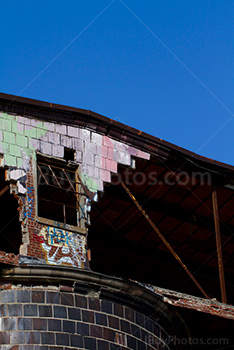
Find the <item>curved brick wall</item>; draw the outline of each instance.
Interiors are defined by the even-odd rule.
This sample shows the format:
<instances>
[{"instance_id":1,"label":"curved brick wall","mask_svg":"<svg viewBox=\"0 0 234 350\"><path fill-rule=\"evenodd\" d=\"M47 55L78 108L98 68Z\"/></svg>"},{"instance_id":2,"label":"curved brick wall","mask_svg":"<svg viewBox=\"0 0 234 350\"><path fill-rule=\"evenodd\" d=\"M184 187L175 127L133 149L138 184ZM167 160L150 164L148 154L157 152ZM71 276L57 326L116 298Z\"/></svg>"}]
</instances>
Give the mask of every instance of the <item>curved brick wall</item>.
<instances>
[{"instance_id":1,"label":"curved brick wall","mask_svg":"<svg viewBox=\"0 0 234 350\"><path fill-rule=\"evenodd\" d=\"M13 290L4 290L0 292L1 304L1 323L0 344L11 344L12 348L6 347L6 349L18 350L41 349L47 349L47 345L50 349L66 349L70 348L81 349L115 350L124 349L169 349L158 339L166 337L166 333L157 323L152 321L146 316L126 306L98 298L94 298L75 293L38 289L40 288L17 288ZM33 346L24 344L33 344L39 346ZM18 345L13 347L13 344Z\"/></svg>"},{"instance_id":2,"label":"curved brick wall","mask_svg":"<svg viewBox=\"0 0 234 350\"><path fill-rule=\"evenodd\" d=\"M86 271L79 271L57 268L50 270L36 266L10 270L6 270L5 277L2 269L0 291L0 350L56 350L81 349L104 350L118 350L122 349L145 350L178 349L168 339L167 330L172 335L179 335L177 330L182 328L182 335L186 337L186 329L178 316L171 312L159 296L153 294L134 283ZM76 275L78 279L73 279Z\"/></svg>"}]
</instances>

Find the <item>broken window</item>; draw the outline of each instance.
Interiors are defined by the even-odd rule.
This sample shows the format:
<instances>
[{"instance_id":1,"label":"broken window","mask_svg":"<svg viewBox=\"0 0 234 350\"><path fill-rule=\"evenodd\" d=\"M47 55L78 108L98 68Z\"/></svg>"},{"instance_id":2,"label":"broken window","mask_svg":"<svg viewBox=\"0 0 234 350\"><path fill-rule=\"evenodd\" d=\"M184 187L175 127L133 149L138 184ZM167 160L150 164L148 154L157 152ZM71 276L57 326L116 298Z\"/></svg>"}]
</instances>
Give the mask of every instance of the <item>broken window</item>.
<instances>
[{"instance_id":1,"label":"broken window","mask_svg":"<svg viewBox=\"0 0 234 350\"><path fill-rule=\"evenodd\" d=\"M1 239L0 250L9 253L19 254L19 249L22 242L21 228L21 224L19 220L18 202L14 195L10 193L10 188L9 184L5 180L5 170L0 168L0 206L1 214L0 235Z\"/></svg>"},{"instance_id":2,"label":"broken window","mask_svg":"<svg viewBox=\"0 0 234 350\"><path fill-rule=\"evenodd\" d=\"M82 202L84 204L87 196L85 193L78 172L78 166L72 162L60 161L56 159L43 157L38 154L37 165L38 193L38 216L58 222L75 226L84 226L84 222L86 218L85 208L82 208Z\"/></svg>"}]
</instances>

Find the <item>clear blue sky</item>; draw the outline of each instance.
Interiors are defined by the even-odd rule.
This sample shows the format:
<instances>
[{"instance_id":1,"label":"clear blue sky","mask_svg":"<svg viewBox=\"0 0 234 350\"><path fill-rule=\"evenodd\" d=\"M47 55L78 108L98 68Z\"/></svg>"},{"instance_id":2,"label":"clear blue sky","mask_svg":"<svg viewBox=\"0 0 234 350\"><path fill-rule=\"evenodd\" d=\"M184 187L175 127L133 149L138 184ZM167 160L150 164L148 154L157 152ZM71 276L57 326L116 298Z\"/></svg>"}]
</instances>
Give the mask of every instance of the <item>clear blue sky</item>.
<instances>
[{"instance_id":1,"label":"clear blue sky","mask_svg":"<svg viewBox=\"0 0 234 350\"><path fill-rule=\"evenodd\" d=\"M234 100L234 0L141 0L117 0L112 3L108 0L40 1L12 1L1 2L0 92L3 92L92 110L208 157L234 164Z\"/></svg>"}]
</instances>

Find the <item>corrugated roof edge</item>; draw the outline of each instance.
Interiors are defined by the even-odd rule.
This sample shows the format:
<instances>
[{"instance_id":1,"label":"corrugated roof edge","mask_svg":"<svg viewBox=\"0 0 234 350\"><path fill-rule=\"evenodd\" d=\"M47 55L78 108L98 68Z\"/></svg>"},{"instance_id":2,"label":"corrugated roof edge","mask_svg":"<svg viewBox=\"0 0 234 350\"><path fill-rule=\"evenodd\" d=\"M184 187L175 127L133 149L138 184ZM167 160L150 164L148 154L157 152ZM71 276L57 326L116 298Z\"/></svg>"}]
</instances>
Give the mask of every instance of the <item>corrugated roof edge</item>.
<instances>
[{"instance_id":1,"label":"corrugated roof edge","mask_svg":"<svg viewBox=\"0 0 234 350\"><path fill-rule=\"evenodd\" d=\"M48 121L55 121L59 123L73 124L74 125L85 126L100 133L104 134L124 142L126 142L152 154L166 158L169 153L173 151L201 162L215 167L222 168L222 170L234 172L234 166L217 161L197 154L188 150L129 126L89 110L72 107L64 105L55 104L48 102L2 93L0 93L0 108L1 112L24 115Z\"/></svg>"}]
</instances>

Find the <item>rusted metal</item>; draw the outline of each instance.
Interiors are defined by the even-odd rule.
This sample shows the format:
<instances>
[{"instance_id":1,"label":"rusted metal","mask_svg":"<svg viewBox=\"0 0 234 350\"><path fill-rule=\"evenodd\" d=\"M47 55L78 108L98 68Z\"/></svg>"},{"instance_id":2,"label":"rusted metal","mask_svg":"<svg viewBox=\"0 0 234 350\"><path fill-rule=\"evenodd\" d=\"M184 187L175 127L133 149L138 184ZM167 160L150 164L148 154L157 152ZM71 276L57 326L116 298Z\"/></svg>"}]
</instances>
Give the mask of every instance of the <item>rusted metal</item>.
<instances>
[{"instance_id":1,"label":"rusted metal","mask_svg":"<svg viewBox=\"0 0 234 350\"><path fill-rule=\"evenodd\" d=\"M39 171L38 175L38 188L40 185L40 179L43 177L47 186L56 190L63 191L66 195L70 193L74 195L71 203L71 196L65 201L61 199L62 193L59 199L53 199L53 195L51 198L45 198L39 194L39 201L47 202L52 204L60 206L62 210L61 219L63 215L63 217L60 221L67 225L68 218L66 209L69 208L75 209L77 219L78 221L79 211L81 207L79 203L79 197L83 196L87 198L86 189L84 185L81 181L79 177L77 176L78 172L78 166L76 169L64 168L62 163L60 167L59 165L49 164L50 159L48 159L48 163L39 161L37 165ZM46 167L46 173L44 174L42 166ZM74 199L75 199L74 205L71 205ZM74 174L74 177L71 175Z\"/></svg>"},{"instance_id":2,"label":"rusted metal","mask_svg":"<svg viewBox=\"0 0 234 350\"><path fill-rule=\"evenodd\" d=\"M41 169L38 163L37 166L41 175L44 179L47 185L49 185L49 184Z\"/></svg>"},{"instance_id":3,"label":"rusted metal","mask_svg":"<svg viewBox=\"0 0 234 350\"><path fill-rule=\"evenodd\" d=\"M55 202L55 201L44 198L43 197L43 202L47 202L53 204L61 204L61 206L63 205L59 202ZM76 206L70 205L66 203L66 207L69 208L75 209L78 207Z\"/></svg>"},{"instance_id":4,"label":"rusted metal","mask_svg":"<svg viewBox=\"0 0 234 350\"><path fill-rule=\"evenodd\" d=\"M87 251L87 255L88 261L91 261L91 251L89 248Z\"/></svg>"},{"instance_id":5,"label":"rusted metal","mask_svg":"<svg viewBox=\"0 0 234 350\"><path fill-rule=\"evenodd\" d=\"M78 180L81 184L81 185L85 192L87 197L91 200L92 200L92 195L91 193L85 185L82 180L81 177L80 177L78 172L76 172L76 176Z\"/></svg>"},{"instance_id":6,"label":"rusted metal","mask_svg":"<svg viewBox=\"0 0 234 350\"><path fill-rule=\"evenodd\" d=\"M58 188L63 189L67 192L70 192L79 195L84 194L80 192L79 191L79 186L80 184L83 188L84 192L86 193L85 185L81 182L80 177L77 177L76 175L78 171L78 167L76 171L70 171L69 169L69 173L73 172L75 176L75 180L73 184L66 172L64 168L56 166L52 166L55 168L60 170L64 173L65 177L65 178L56 175L53 170L51 166L48 164L39 162L37 165L41 177L43 177L47 185L54 188ZM45 174L48 176L55 179L57 185L52 184L47 181L46 177L41 169L41 165L46 166L50 170L52 175ZM64 181L65 179L66 178L69 184L71 189L67 188L64 188L60 185L59 180ZM39 186L40 185L40 181L38 181ZM76 186L76 190L74 186L74 185ZM87 194L84 195L88 196Z\"/></svg>"},{"instance_id":7,"label":"rusted metal","mask_svg":"<svg viewBox=\"0 0 234 350\"><path fill-rule=\"evenodd\" d=\"M64 220L64 224L66 224L66 207L64 203L63 206L63 214Z\"/></svg>"},{"instance_id":8,"label":"rusted metal","mask_svg":"<svg viewBox=\"0 0 234 350\"><path fill-rule=\"evenodd\" d=\"M218 262L219 273L220 285L222 302L227 304L226 290L224 272L223 262L222 251L221 236L220 232L219 217L218 206L217 193L215 189L214 189L212 193L212 197L213 211L215 227L216 237L217 254Z\"/></svg>"},{"instance_id":9,"label":"rusted metal","mask_svg":"<svg viewBox=\"0 0 234 350\"><path fill-rule=\"evenodd\" d=\"M73 193L79 195L83 195L87 197L87 195L81 192L79 192L67 189L63 189L61 186L61 189L66 191L67 192ZM58 186L50 184L47 184L49 187L57 189L60 188Z\"/></svg>"},{"instance_id":10,"label":"rusted metal","mask_svg":"<svg viewBox=\"0 0 234 350\"><path fill-rule=\"evenodd\" d=\"M75 189L68 176L67 175L67 174L63 168L62 170L66 177L73 191L74 193L75 191Z\"/></svg>"},{"instance_id":11,"label":"rusted metal","mask_svg":"<svg viewBox=\"0 0 234 350\"><path fill-rule=\"evenodd\" d=\"M77 182L78 178L78 175L77 177L78 171L78 167L75 174L75 180L76 178L75 182L75 186L76 198L76 204L77 214L79 210L79 187L80 185L78 181Z\"/></svg>"},{"instance_id":12,"label":"rusted metal","mask_svg":"<svg viewBox=\"0 0 234 350\"><path fill-rule=\"evenodd\" d=\"M4 187L0 192L0 198L9 188L9 186L8 185Z\"/></svg>"},{"instance_id":13,"label":"rusted metal","mask_svg":"<svg viewBox=\"0 0 234 350\"><path fill-rule=\"evenodd\" d=\"M50 170L57 183L60 188L62 188L55 174L50 165L48 165L48 167Z\"/></svg>"},{"instance_id":14,"label":"rusted metal","mask_svg":"<svg viewBox=\"0 0 234 350\"><path fill-rule=\"evenodd\" d=\"M169 243L161 233L159 230L139 203L128 188L124 183L125 182L121 181L122 186L125 190L129 196L143 215L156 233L166 246L185 271L196 285L201 292L205 297L205 298L210 299L208 295L201 286L192 274L188 269L187 267L182 261L178 255L174 250Z\"/></svg>"}]
</instances>

